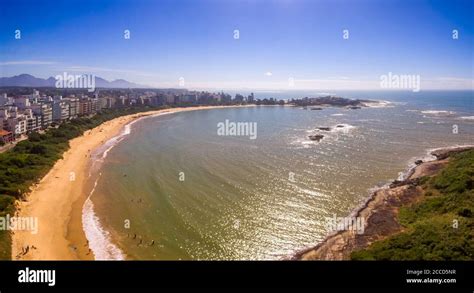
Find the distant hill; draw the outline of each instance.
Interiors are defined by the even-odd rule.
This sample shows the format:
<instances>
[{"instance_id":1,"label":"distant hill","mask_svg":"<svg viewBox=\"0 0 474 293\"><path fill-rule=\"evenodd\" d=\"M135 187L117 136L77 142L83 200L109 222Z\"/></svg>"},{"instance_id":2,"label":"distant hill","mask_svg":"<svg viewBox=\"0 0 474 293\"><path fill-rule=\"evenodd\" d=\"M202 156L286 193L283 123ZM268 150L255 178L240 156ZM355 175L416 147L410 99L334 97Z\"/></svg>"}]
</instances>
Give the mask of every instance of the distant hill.
<instances>
[{"instance_id":1,"label":"distant hill","mask_svg":"<svg viewBox=\"0 0 474 293\"><path fill-rule=\"evenodd\" d=\"M3 87L8 86L31 87L55 87L56 80L53 76L47 79L38 78L28 74L21 74L16 76L10 77L0 77L0 86ZM127 81L123 79L119 79L111 81L108 81L100 77L96 76L95 79L95 87L98 88L147 88L147 86L137 84Z\"/></svg>"}]
</instances>

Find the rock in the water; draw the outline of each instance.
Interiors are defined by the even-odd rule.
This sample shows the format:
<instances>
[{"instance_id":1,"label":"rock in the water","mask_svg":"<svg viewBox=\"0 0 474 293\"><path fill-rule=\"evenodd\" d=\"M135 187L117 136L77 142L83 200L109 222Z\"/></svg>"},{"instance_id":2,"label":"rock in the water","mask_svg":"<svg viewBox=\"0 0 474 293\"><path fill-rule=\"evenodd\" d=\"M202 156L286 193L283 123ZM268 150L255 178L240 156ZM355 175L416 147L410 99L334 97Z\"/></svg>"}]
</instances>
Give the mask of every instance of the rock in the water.
<instances>
[{"instance_id":1,"label":"rock in the water","mask_svg":"<svg viewBox=\"0 0 474 293\"><path fill-rule=\"evenodd\" d=\"M346 126L340 124L336 126L338 128L342 128Z\"/></svg>"},{"instance_id":2,"label":"rock in the water","mask_svg":"<svg viewBox=\"0 0 474 293\"><path fill-rule=\"evenodd\" d=\"M329 131L332 129L329 127L318 127L317 129L324 131Z\"/></svg>"},{"instance_id":3,"label":"rock in the water","mask_svg":"<svg viewBox=\"0 0 474 293\"><path fill-rule=\"evenodd\" d=\"M320 134L314 134L316 135L312 135L308 136L310 140L317 141L319 141L325 136Z\"/></svg>"},{"instance_id":4,"label":"rock in the water","mask_svg":"<svg viewBox=\"0 0 474 293\"><path fill-rule=\"evenodd\" d=\"M415 163L417 165L419 165L423 163L423 161L421 160L416 160Z\"/></svg>"},{"instance_id":5,"label":"rock in the water","mask_svg":"<svg viewBox=\"0 0 474 293\"><path fill-rule=\"evenodd\" d=\"M350 106L347 108L352 109L361 109L361 107L359 106Z\"/></svg>"},{"instance_id":6,"label":"rock in the water","mask_svg":"<svg viewBox=\"0 0 474 293\"><path fill-rule=\"evenodd\" d=\"M312 107L311 110L322 110L322 108L318 107Z\"/></svg>"}]
</instances>

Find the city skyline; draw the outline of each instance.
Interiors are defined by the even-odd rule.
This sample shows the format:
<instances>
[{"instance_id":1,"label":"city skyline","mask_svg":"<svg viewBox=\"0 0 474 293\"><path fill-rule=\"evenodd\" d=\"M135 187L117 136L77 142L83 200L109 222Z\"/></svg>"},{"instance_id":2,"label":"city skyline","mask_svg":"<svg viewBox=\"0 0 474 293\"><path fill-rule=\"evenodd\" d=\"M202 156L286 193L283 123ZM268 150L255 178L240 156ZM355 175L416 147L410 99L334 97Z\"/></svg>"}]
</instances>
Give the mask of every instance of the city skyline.
<instances>
[{"instance_id":1,"label":"city skyline","mask_svg":"<svg viewBox=\"0 0 474 293\"><path fill-rule=\"evenodd\" d=\"M66 72L73 74L93 74L109 80L122 79L138 84L159 88L180 87L180 77L184 82L184 87L191 89L259 89L263 90L304 89L380 89L380 76L391 74L420 76L422 90L443 89L472 89L473 81L472 74L473 28L470 1L458 1L447 3L436 1L413 1L410 6L404 6L398 1L356 1L352 3L317 1L259 1L253 2L231 1L224 2L214 1L115 1L85 2L70 1L66 3L21 1L7 1L1 18L0 77L8 77L25 73L45 79Z\"/></svg>"}]
</instances>

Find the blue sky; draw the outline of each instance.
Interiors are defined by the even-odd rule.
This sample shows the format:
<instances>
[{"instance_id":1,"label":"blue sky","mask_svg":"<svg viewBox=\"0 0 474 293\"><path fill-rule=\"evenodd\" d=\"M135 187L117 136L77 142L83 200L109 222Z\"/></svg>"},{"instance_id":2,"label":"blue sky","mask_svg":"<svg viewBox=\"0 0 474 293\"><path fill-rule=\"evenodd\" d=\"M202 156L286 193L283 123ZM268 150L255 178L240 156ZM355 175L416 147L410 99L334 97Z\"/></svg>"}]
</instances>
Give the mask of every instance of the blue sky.
<instances>
[{"instance_id":1,"label":"blue sky","mask_svg":"<svg viewBox=\"0 0 474 293\"><path fill-rule=\"evenodd\" d=\"M473 1L422 1L368 0L304 1L276 0L164 1L155 0L115 1L81 1L3 0L0 4L0 77L26 73L45 78L66 72L76 74L83 73L94 74L110 80L120 78L142 84L158 87L177 87L180 77L184 78L186 88L244 89L286 89L289 79L293 80L292 89L375 89L379 85L380 76L388 73L420 75L424 89L459 89L472 88L474 61ZM459 31L459 39L452 39L453 28ZM127 28L131 32L130 39L124 39L124 32ZM349 39L342 38L344 29L349 30ZM16 29L21 30L21 39L15 39ZM239 39L234 39L234 30L239 30Z\"/></svg>"}]
</instances>

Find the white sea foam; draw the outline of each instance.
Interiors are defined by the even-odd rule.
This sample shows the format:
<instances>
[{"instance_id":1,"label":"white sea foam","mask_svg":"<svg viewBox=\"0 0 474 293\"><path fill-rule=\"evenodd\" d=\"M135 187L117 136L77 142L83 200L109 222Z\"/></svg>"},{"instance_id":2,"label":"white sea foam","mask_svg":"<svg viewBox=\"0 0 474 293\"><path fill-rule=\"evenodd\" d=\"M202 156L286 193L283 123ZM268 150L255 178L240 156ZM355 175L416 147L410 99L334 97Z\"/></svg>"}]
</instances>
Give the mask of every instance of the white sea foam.
<instances>
[{"instance_id":1,"label":"white sea foam","mask_svg":"<svg viewBox=\"0 0 474 293\"><path fill-rule=\"evenodd\" d=\"M423 114L435 116L451 116L455 114L455 112L454 111L442 110L425 110L420 112Z\"/></svg>"},{"instance_id":2,"label":"white sea foam","mask_svg":"<svg viewBox=\"0 0 474 293\"><path fill-rule=\"evenodd\" d=\"M334 114L329 115L331 116L342 116L346 115L341 113L338 113Z\"/></svg>"},{"instance_id":3,"label":"white sea foam","mask_svg":"<svg viewBox=\"0 0 474 293\"><path fill-rule=\"evenodd\" d=\"M309 133L320 132L318 133L326 134L338 132L341 132L346 133L356 128L356 127L350 124L345 123L341 123L327 128L329 128L329 130L322 130L317 128L313 130L308 130L305 132Z\"/></svg>"},{"instance_id":4,"label":"white sea foam","mask_svg":"<svg viewBox=\"0 0 474 293\"><path fill-rule=\"evenodd\" d=\"M349 124L343 123L339 124L338 124L330 130L332 131L330 132L340 132L347 133L351 131L357 127L354 126ZM341 127L336 127L338 126L343 126Z\"/></svg>"},{"instance_id":5,"label":"white sea foam","mask_svg":"<svg viewBox=\"0 0 474 293\"><path fill-rule=\"evenodd\" d=\"M394 104L392 102L388 101L380 100L382 101L364 102L364 104L365 106L371 108L381 108L394 107Z\"/></svg>"},{"instance_id":6,"label":"white sea foam","mask_svg":"<svg viewBox=\"0 0 474 293\"><path fill-rule=\"evenodd\" d=\"M110 233L103 228L97 216L94 211L94 206L91 197L94 192L100 178L100 173L90 193L83 206L82 213L82 217L83 229L89 242L89 246L93 253L96 260L123 260L124 256L121 250L111 242Z\"/></svg>"},{"instance_id":7,"label":"white sea foam","mask_svg":"<svg viewBox=\"0 0 474 293\"><path fill-rule=\"evenodd\" d=\"M398 175L397 180L401 181L405 180L409 177L410 177L417 165L414 163L418 160L422 160L423 162L427 162L436 160L436 157L430 153L434 150L428 150L424 156L420 158L421 157L414 157L409 160L407 164L407 168L403 171L398 173Z\"/></svg>"},{"instance_id":8,"label":"white sea foam","mask_svg":"<svg viewBox=\"0 0 474 293\"><path fill-rule=\"evenodd\" d=\"M309 139L308 134L303 138L299 137L290 143L292 145L302 146L304 148L308 148L313 145L317 145L326 140L337 140L340 133L347 134L357 128L350 124L345 123L341 123L333 126L329 127L329 130L314 129L306 130L305 133L310 134L314 134L316 133L325 135L323 136L325 137L318 141L314 141Z\"/></svg>"},{"instance_id":9,"label":"white sea foam","mask_svg":"<svg viewBox=\"0 0 474 293\"><path fill-rule=\"evenodd\" d=\"M444 150L455 149L463 147L474 147L474 145L453 145L455 146L437 148L433 148L426 150L426 153L421 157L415 157L411 158L408 162L407 167L404 171L398 173L397 180L401 181L405 180L410 177L413 173L417 165L414 163L418 160L422 160L424 162L436 161L436 156L432 155L432 153L438 150ZM363 202L357 209L353 210L350 216L356 216L367 204L373 197L374 193L380 190L384 189L388 189L393 181L391 179L381 186L375 186L368 189L368 193L370 196L363 201Z\"/></svg>"},{"instance_id":10,"label":"white sea foam","mask_svg":"<svg viewBox=\"0 0 474 293\"><path fill-rule=\"evenodd\" d=\"M399 172L399 175L397 179L401 181L407 179L413 172L416 166L415 161L420 160L424 161L422 162L428 162L437 160L436 156L432 155L433 152L440 150L452 150L460 148L469 147L474 147L474 145L453 145L453 146L428 149L424 155L425 156L419 157L414 157L409 160L407 169L403 172Z\"/></svg>"},{"instance_id":11,"label":"white sea foam","mask_svg":"<svg viewBox=\"0 0 474 293\"><path fill-rule=\"evenodd\" d=\"M459 117L459 119L466 120L474 120L474 116L463 116Z\"/></svg>"}]
</instances>

